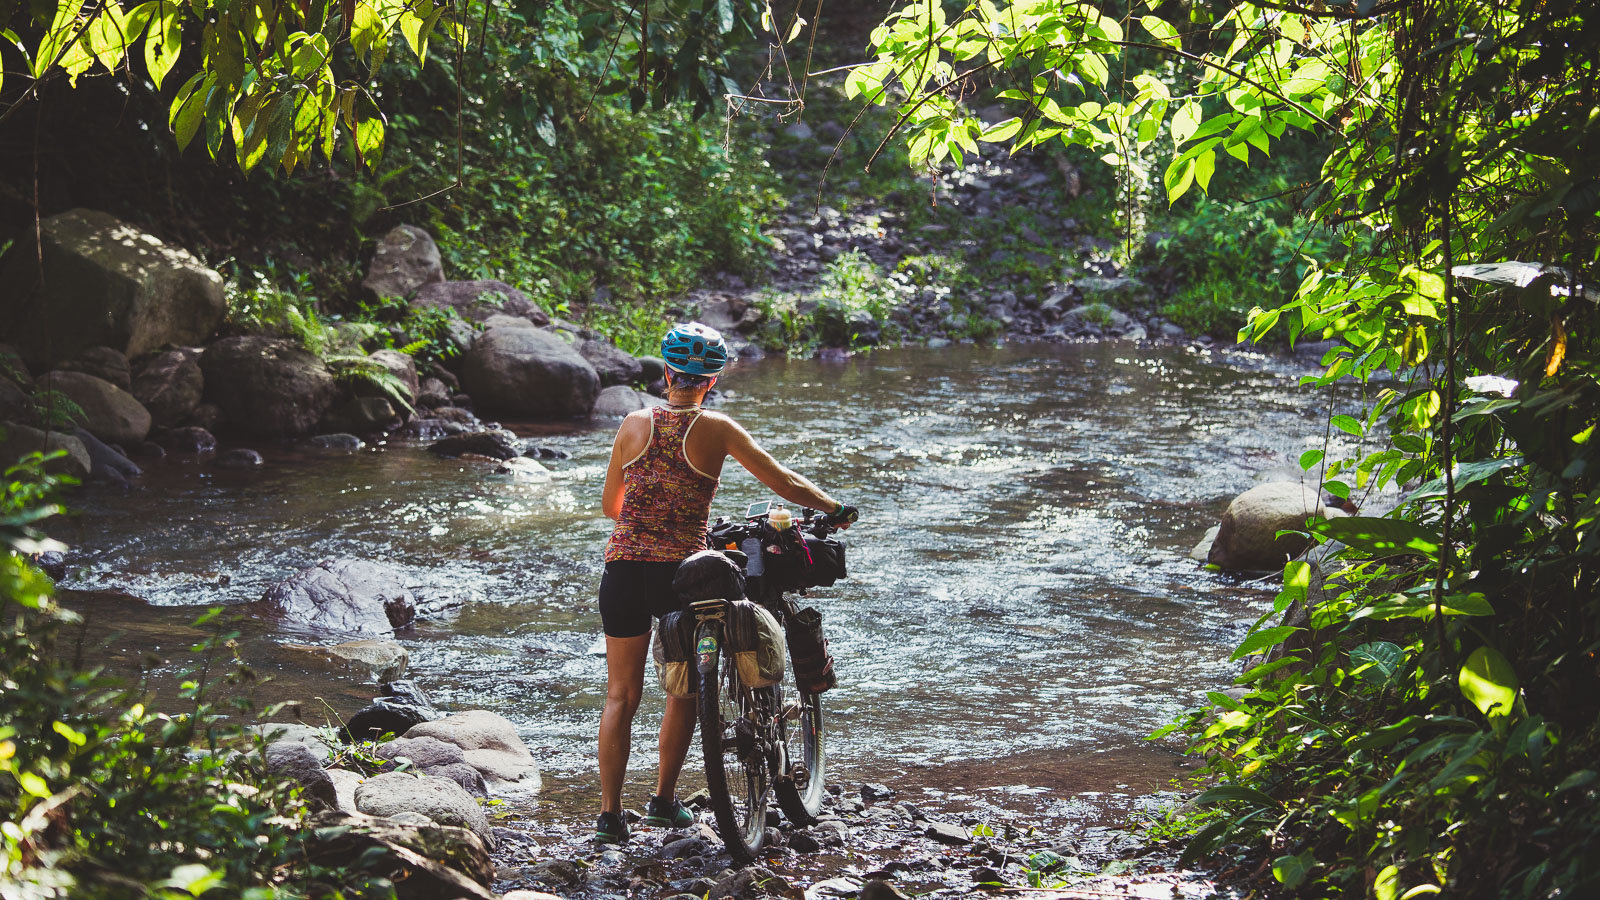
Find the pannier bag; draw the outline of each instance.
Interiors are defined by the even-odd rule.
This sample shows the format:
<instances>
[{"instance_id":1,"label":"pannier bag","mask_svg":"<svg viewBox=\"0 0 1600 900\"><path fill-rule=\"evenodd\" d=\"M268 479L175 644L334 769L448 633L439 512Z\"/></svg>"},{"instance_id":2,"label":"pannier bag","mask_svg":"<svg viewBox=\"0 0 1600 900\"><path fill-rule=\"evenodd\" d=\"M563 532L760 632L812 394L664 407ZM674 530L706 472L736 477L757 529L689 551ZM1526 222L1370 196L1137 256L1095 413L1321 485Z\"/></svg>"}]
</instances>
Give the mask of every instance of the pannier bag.
<instances>
[{"instance_id":1,"label":"pannier bag","mask_svg":"<svg viewBox=\"0 0 1600 900\"><path fill-rule=\"evenodd\" d=\"M822 633L822 614L814 608L804 608L790 618L790 625L787 632L787 643L799 688L806 693L819 694L837 685L833 659L828 652L828 642Z\"/></svg>"},{"instance_id":2,"label":"pannier bag","mask_svg":"<svg viewBox=\"0 0 1600 900\"><path fill-rule=\"evenodd\" d=\"M749 601L739 600L730 604L725 627L726 643L725 653L732 658L742 681L752 688L765 688L781 682L785 674L786 660L784 632L773 615L765 609Z\"/></svg>"},{"instance_id":3,"label":"pannier bag","mask_svg":"<svg viewBox=\"0 0 1600 900\"><path fill-rule=\"evenodd\" d=\"M744 575L741 567L722 552L715 550L704 550L691 555L681 563L674 576L672 587L683 602L719 599L736 600L744 598Z\"/></svg>"},{"instance_id":4,"label":"pannier bag","mask_svg":"<svg viewBox=\"0 0 1600 900\"><path fill-rule=\"evenodd\" d=\"M652 652L659 681L664 691L671 696L686 699L697 697L698 675L693 646L696 621L692 614L679 611L663 616L658 623L652 643Z\"/></svg>"}]
</instances>

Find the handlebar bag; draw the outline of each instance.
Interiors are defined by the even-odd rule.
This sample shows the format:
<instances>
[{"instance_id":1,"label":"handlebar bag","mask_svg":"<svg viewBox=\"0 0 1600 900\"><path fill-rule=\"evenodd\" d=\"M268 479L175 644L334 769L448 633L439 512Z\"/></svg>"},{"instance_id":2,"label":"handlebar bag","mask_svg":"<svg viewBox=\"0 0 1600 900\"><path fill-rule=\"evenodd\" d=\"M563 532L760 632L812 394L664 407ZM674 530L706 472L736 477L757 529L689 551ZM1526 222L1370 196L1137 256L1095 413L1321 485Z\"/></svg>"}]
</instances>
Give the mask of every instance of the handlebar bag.
<instances>
[{"instance_id":1,"label":"handlebar bag","mask_svg":"<svg viewBox=\"0 0 1600 900\"><path fill-rule=\"evenodd\" d=\"M744 577L742 568L725 554L716 550L703 550L690 556L681 563L673 578L672 587L682 601L687 602L716 599L737 600L744 598Z\"/></svg>"},{"instance_id":2,"label":"handlebar bag","mask_svg":"<svg viewBox=\"0 0 1600 900\"><path fill-rule=\"evenodd\" d=\"M790 617L787 633L787 644L795 672L797 686L806 693L821 694L837 685L833 656L828 652L829 644L822 631L822 614L813 607L800 610Z\"/></svg>"},{"instance_id":3,"label":"handlebar bag","mask_svg":"<svg viewBox=\"0 0 1600 900\"><path fill-rule=\"evenodd\" d=\"M742 681L752 688L764 688L782 682L786 667L785 636L775 617L765 609L747 600L739 600L730 604L725 629L728 656L732 658Z\"/></svg>"},{"instance_id":4,"label":"handlebar bag","mask_svg":"<svg viewBox=\"0 0 1600 900\"><path fill-rule=\"evenodd\" d=\"M838 580L846 577L845 546L835 539L796 534L792 537L786 537L777 547L777 552L768 551L764 561L766 575L775 577L775 581L782 591L831 586ZM799 539L804 539L804 549L799 546Z\"/></svg>"},{"instance_id":5,"label":"handlebar bag","mask_svg":"<svg viewBox=\"0 0 1600 900\"><path fill-rule=\"evenodd\" d=\"M671 696L687 699L697 696L698 673L693 650L696 621L693 615L679 611L663 616L658 623L652 643L652 654L659 681L664 691Z\"/></svg>"}]
</instances>

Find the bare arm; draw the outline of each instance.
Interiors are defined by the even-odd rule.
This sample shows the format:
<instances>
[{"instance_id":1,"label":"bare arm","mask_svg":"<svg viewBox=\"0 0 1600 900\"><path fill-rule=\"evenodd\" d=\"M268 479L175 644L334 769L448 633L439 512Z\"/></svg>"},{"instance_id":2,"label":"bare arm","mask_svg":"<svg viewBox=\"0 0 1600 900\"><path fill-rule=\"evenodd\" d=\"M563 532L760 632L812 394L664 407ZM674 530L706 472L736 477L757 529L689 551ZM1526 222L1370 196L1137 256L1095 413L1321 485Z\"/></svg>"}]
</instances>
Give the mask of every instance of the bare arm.
<instances>
[{"instance_id":1,"label":"bare arm","mask_svg":"<svg viewBox=\"0 0 1600 900\"><path fill-rule=\"evenodd\" d=\"M745 429L731 419L719 416L717 420L723 433L725 451L766 486L791 503L831 513L840 505L807 478L781 464L759 445Z\"/></svg>"},{"instance_id":2,"label":"bare arm","mask_svg":"<svg viewBox=\"0 0 1600 900\"><path fill-rule=\"evenodd\" d=\"M649 440L650 423L647 410L644 416L633 414L626 417L621 425L614 441L611 457L608 465L602 499L603 514L614 520L619 518L622 509L623 495L622 469L624 465L638 454Z\"/></svg>"}]
</instances>

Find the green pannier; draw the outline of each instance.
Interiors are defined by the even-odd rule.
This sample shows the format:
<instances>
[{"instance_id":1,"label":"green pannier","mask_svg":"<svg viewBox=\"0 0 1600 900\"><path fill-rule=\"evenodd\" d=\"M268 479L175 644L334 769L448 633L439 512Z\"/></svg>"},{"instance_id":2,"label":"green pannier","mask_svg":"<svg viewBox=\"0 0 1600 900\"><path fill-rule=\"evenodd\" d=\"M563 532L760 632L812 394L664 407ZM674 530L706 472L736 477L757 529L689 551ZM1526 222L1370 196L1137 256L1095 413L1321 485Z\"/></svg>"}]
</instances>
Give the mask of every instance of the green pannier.
<instances>
[{"instance_id":1,"label":"green pannier","mask_svg":"<svg viewBox=\"0 0 1600 900\"><path fill-rule=\"evenodd\" d=\"M775 617L765 609L749 601L740 600L729 603L724 630L726 645L722 650L726 658L731 658L742 682L752 688L763 688L782 682L786 669L785 636ZM694 698L698 691L698 672L694 644L696 621L693 612L679 611L660 618L652 643L652 652L661 686L668 695L681 698Z\"/></svg>"}]
</instances>

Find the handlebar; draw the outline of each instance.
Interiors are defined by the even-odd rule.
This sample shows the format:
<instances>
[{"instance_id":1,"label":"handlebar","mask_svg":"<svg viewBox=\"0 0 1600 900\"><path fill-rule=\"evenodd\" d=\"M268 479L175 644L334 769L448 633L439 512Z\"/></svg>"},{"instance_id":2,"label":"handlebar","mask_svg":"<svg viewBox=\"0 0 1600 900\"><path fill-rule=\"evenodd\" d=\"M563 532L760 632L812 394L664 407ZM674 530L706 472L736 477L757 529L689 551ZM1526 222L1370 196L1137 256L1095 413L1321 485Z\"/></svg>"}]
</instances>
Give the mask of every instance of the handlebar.
<instances>
[{"instance_id":1,"label":"handlebar","mask_svg":"<svg viewBox=\"0 0 1600 900\"><path fill-rule=\"evenodd\" d=\"M725 517L720 517L708 527L714 546L729 542L737 543L746 538L765 538L773 536L775 532L768 523L765 515L759 515L732 522ZM847 507L846 512L851 514L848 520L838 522L831 516L810 508L802 507L800 516L794 520L793 529L808 533L817 538L826 538L840 529L840 525L852 523L856 520L854 508Z\"/></svg>"}]
</instances>

